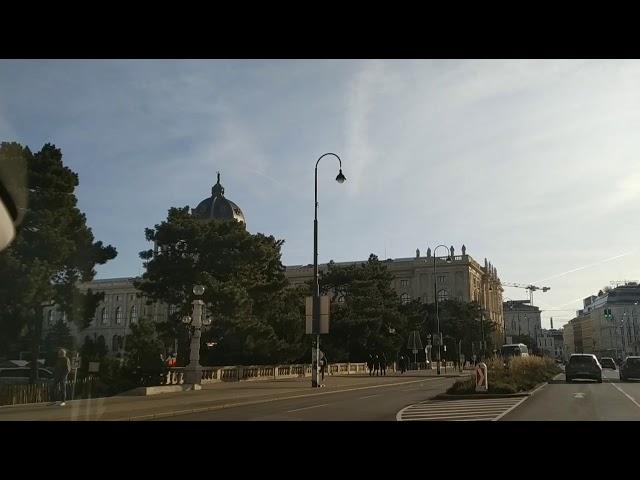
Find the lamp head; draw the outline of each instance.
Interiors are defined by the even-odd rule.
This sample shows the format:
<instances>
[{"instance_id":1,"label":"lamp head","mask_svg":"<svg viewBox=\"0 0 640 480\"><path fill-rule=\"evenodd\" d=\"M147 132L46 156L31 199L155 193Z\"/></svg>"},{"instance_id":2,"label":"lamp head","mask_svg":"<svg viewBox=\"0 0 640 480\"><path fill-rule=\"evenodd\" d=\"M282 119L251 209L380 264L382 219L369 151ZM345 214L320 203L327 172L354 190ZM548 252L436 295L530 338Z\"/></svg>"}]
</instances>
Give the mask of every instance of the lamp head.
<instances>
[{"instance_id":1,"label":"lamp head","mask_svg":"<svg viewBox=\"0 0 640 480\"><path fill-rule=\"evenodd\" d=\"M346 177L343 174L341 169L340 168L339 173L336 177L336 181L341 184L345 182L346 181Z\"/></svg>"},{"instance_id":2,"label":"lamp head","mask_svg":"<svg viewBox=\"0 0 640 480\"><path fill-rule=\"evenodd\" d=\"M195 285L192 290L194 295L199 296L203 295L205 288L203 285Z\"/></svg>"}]
</instances>

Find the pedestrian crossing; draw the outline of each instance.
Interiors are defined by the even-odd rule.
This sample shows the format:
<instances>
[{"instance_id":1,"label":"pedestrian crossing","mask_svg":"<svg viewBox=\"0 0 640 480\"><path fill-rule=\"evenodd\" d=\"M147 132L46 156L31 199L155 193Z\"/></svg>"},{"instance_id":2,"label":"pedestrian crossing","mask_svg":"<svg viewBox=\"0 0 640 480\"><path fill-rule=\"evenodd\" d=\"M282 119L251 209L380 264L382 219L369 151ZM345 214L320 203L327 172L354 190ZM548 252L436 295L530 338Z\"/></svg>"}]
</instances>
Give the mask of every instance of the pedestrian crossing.
<instances>
[{"instance_id":1,"label":"pedestrian crossing","mask_svg":"<svg viewBox=\"0 0 640 480\"><path fill-rule=\"evenodd\" d=\"M406 407L398 412L395 418L399 421L496 421L524 401L528 397L509 397L507 398L467 399L453 400L429 400Z\"/></svg>"}]
</instances>

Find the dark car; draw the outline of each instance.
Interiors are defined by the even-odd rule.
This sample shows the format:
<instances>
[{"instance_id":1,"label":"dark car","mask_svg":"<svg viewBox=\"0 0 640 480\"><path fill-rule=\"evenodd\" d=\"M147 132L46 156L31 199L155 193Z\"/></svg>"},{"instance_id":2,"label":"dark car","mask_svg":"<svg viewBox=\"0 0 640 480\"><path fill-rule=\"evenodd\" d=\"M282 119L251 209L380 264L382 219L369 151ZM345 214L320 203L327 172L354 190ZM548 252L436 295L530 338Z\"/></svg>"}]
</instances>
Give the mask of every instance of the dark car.
<instances>
[{"instance_id":1,"label":"dark car","mask_svg":"<svg viewBox=\"0 0 640 480\"><path fill-rule=\"evenodd\" d=\"M572 354L565 368L565 372L566 382L569 383L576 379L588 379L595 380L599 383L602 383L602 367L594 354Z\"/></svg>"},{"instance_id":2,"label":"dark car","mask_svg":"<svg viewBox=\"0 0 640 480\"><path fill-rule=\"evenodd\" d=\"M630 379L640 379L640 356L628 356L622 364L620 368L620 379L623 381L627 381Z\"/></svg>"},{"instance_id":3,"label":"dark car","mask_svg":"<svg viewBox=\"0 0 640 480\"><path fill-rule=\"evenodd\" d=\"M603 369L604 368L608 368L616 370L617 368L613 358L609 357L603 357L600 362Z\"/></svg>"}]
</instances>

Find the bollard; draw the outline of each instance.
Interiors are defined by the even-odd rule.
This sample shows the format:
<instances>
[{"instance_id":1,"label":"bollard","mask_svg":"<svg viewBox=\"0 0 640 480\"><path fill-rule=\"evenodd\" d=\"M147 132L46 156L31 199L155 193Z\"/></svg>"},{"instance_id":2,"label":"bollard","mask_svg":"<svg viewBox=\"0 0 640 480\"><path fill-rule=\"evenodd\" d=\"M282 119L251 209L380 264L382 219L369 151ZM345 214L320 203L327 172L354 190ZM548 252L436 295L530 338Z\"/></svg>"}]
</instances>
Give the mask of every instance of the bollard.
<instances>
[{"instance_id":1,"label":"bollard","mask_svg":"<svg viewBox=\"0 0 640 480\"><path fill-rule=\"evenodd\" d=\"M483 362L479 362L476 368L476 392L488 392L488 382L487 365Z\"/></svg>"}]
</instances>

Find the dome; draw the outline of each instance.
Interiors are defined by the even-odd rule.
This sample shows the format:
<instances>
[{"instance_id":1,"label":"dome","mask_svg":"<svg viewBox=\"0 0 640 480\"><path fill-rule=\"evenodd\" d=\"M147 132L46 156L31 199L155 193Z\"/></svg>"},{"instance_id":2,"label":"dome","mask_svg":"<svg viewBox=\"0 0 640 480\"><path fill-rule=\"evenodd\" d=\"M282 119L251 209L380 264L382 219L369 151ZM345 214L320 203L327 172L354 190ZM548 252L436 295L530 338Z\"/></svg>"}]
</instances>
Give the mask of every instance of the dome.
<instances>
[{"instance_id":1,"label":"dome","mask_svg":"<svg viewBox=\"0 0 640 480\"><path fill-rule=\"evenodd\" d=\"M212 188L212 196L207 198L200 202L196 208L191 210L193 215L203 220L236 220L246 225L246 221L243 213L239 206L230 200L224 197L224 188L220 182L220 174L218 171L217 176L217 182Z\"/></svg>"}]
</instances>

